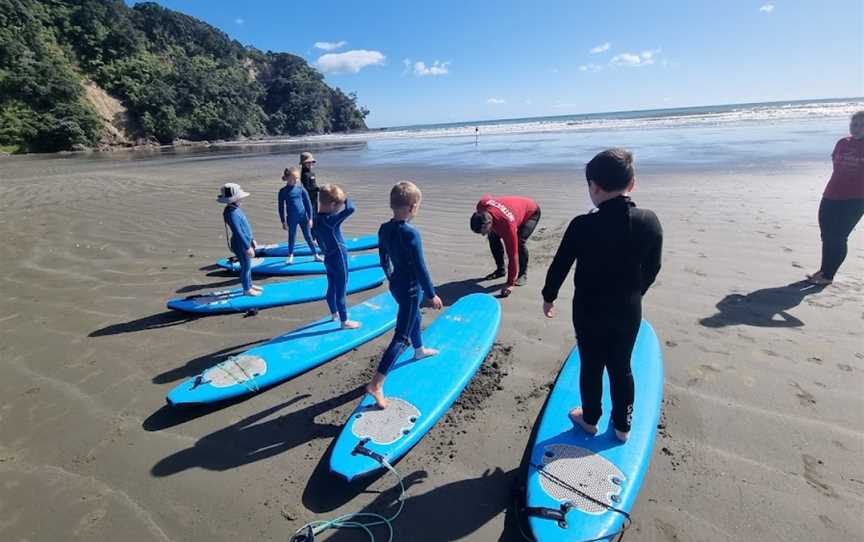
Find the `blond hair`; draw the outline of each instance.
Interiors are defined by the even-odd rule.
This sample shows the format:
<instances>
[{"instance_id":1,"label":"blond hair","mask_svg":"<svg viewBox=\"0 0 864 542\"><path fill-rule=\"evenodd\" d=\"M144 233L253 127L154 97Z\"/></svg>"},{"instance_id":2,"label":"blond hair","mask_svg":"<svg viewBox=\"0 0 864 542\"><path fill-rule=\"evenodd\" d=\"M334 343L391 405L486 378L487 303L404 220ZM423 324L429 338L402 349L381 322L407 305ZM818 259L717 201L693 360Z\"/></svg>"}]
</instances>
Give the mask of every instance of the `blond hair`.
<instances>
[{"instance_id":1,"label":"blond hair","mask_svg":"<svg viewBox=\"0 0 864 542\"><path fill-rule=\"evenodd\" d=\"M326 204L339 204L343 203L347 200L347 196L344 190L340 186L333 184L326 184L319 188L319 202Z\"/></svg>"},{"instance_id":2,"label":"blond hair","mask_svg":"<svg viewBox=\"0 0 864 542\"><path fill-rule=\"evenodd\" d=\"M422 193L415 183L408 181L400 181L390 190L390 205L392 209L405 208L420 203L422 197Z\"/></svg>"},{"instance_id":3,"label":"blond hair","mask_svg":"<svg viewBox=\"0 0 864 542\"><path fill-rule=\"evenodd\" d=\"M300 177L300 169L296 166L294 167L284 168L282 179L286 181L290 178L293 178L295 182L291 184L296 184L296 182Z\"/></svg>"}]
</instances>

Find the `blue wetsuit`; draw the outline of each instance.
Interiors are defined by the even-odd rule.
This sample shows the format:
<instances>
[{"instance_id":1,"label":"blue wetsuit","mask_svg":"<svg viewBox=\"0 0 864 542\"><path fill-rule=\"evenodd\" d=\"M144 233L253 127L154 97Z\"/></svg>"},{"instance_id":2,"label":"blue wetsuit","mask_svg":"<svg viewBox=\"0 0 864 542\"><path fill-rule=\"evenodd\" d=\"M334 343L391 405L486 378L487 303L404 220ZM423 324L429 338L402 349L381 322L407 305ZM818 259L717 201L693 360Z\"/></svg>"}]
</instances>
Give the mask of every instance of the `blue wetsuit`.
<instances>
[{"instance_id":1,"label":"blue wetsuit","mask_svg":"<svg viewBox=\"0 0 864 542\"><path fill-rule=\"evenodd\" d=\"M379 255L381 263L389 282L389 289L399 305L394 336L390 344L384 353L378 367L378 373L386 374L410 342L415 351L422 347L420 306L424 297L432 299L436 294L424 257L420 232L405 221L393 219L379 227Z\"/></svg>"},{"instance_id":2,"label":"blue wetsuit","mask_svg":"<svg viewBox=\"0 0 864 542\"><path fill-rule=\"evenodd\" d=\"M240 265L240 277L243 290L248 291L252 285L251 272L251 259L247 252L250 247L252 247L253 237L251 226L243 211L235 204L230 204L225 206L223 213L223 219L225 223L229 228L231 232L231 237L229 245Z\"/></svg>"},{"instance_id":3,"label":"blue wetsuit","mask_svg":"<svg viewBox=\"0 0 864 542\"><path fill-rule=\"evenodd\" d=\"M289 254L293 256L296 236L296 229L299 224L305 241L314 254L317 252L309 229L308 222L314 215L312 211L310 198L307 192L299 183L292 186L286 185L279 190L278 197L278 213L281 222L287 226L288 232Z\"/></svg>"},{"instance_id":4,"label":"blue wetsuit","mask_svg":"<svg viewBox=\"0 0 864 542\"><path fill-rule=\"evenodd\" d=\"M326 299L331 315L338 312L341 322L348 320L346 301L346 296L348 277L347 251L341 231L341 223L356 211L352 201L347 199L344 209L337 213L320 213L315 216L313 230L315 237L324 256L324 264L326 269L328 281L328 287Z\"/></svg>"}]
</instances>

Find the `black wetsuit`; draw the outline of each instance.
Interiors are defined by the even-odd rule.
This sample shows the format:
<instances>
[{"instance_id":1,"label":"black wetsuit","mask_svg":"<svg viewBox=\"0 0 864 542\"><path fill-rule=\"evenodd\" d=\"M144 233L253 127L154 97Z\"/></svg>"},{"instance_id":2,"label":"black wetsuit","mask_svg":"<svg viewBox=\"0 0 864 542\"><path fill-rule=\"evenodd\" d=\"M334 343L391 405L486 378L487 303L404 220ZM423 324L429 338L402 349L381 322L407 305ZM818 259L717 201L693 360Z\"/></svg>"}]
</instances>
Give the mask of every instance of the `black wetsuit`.
<instances>
[{"instance_id":1,"label":"black wetsuit","mask_svg":"<svg viewBox=\"0 0 864 542\"><path fill-rule=\"evenodd\" d=\"M317 214L318 210L318 198L319 188L317 184L315 173L310 169L303 167L301 170L301 183L308 193L312 206L313 215Z\"/></svg>"},{"instance_id":2,"label":"black wetsuit","mask_svg":"<svg viewBox=\"0 0 864 542\"><path fill-rule=\"evenodd\" d=\"M547 274L545 286L542 292L545 301L554 302L560 289L575 260L573 312L573 324L576 332L581 361L580 389L584 420L594 426L601 416L602 378L604 366L609 374L613 408L612 415L613 425L620 431L629 431L634 397L634 384L629 362L641 321L641 298L654 281L661 265L662 231L659 221L653 212L635 207L628 197L620 196L599 204L598 211L576 217L569 225Z\"/></svg>"}]
</instances>

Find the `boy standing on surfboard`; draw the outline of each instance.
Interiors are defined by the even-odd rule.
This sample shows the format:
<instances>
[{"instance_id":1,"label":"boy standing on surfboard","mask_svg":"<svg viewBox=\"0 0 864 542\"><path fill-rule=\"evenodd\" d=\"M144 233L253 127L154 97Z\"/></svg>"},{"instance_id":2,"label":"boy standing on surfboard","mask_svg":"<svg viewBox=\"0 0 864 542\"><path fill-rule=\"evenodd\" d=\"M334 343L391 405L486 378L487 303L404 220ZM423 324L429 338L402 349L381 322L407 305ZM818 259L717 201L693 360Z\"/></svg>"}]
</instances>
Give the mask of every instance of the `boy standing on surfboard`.
<instances>
[{"instance_id":1,"label":"boy standing on surfboard","mask_svg":"<svg viewBox=\"0 0 864 542\"><path fill-rule=\"evenodd\" d=\"M379 228L379 254L382 267L389 281L389 289L399 305L394 337L382 357L374 377L365 389L375 400L379 408L387 408L388 402L384 395L383 386L387 374L396 360L410 343L414 349L414 359L417 360L437 354L437 350L424 347L422 343L420 307L424 297L430 301L434 309L441 310L443 303L436 293L425 262L420 233L408 222L417 214L422 195L418 187L411 181L403 181L396 184L390 191L390 204L394 217Z\"/></svg>"},{"instance_id":2,"label":"boy standing on surfboard","mask_svg":"<svg viewBox=\"0 0 864 542\"><path fill-rule=\"evenodd\" d=\"M260 296L263 288L252 284L251 259L255 254L256 243L254 239L251 227L244 213L240 208L240 200L251 195L241 189L241 185L234 183L227 183L221 188L217 201L225 205L223 212L223 219L226 229L226 236L230 229L231 236L228 244L240 264L240 276L242 288L245 295Z\"/></svg>"},{"instance_id":3,"label":"boy standing on surfboard","mask_svg":"<svg viewBox=\"0 0 864 542\"><path fill-rule=\"evenodd\" d=\"M574 218L567 229L548 272L543 290L544 314L549 318L554 317L554 304L561 286L574 262L576 266L574 277L573 322L578 341L581 368L579 385L582 404L569 412L572 422L591 435L598 433L597 423L602 414L601 405L604 366L608 373L612 403L612 422L618 439L625 442L629 435L634 399L634 383L630 365L631 354L641 322L641 298L654 281L661 266L662 230L658 219L652 211L637 208L628 196L636 183L632 154L624 149L609 149L596 155L586 166L589 195L597 210Z\"/></svg>"},{"instance_id":4,"label":"boy standing on surfboard","mask_svg":"<svg viewBox=\"0 0 864 542\"><path fill-rule=\"evenodd\" d=\"M348 269L347 250L341 231L341 223L355 212L355 208L340 186L326 183L318 192L318 211L313 221L314 235L324 256L324 261L328 282L326 300L334 321L339 318L343 329L355 329L361 327L359 322L349 320L346 303L346 295L348 279Z\"/></svg>"}]
</instances>

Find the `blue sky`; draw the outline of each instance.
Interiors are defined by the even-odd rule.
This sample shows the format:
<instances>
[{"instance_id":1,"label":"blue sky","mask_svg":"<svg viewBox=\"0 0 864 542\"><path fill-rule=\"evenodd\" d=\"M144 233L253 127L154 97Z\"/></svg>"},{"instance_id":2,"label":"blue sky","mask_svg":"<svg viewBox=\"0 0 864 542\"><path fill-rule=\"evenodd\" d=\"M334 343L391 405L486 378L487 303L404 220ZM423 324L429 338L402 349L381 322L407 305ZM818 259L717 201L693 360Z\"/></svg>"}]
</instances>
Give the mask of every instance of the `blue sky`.
<instances>
[{"instance_id":1,"label":"blue sky","mask_svg":"<svg viewBox=\"0 0 864 542\"><path fill-rule=\"evenodd\" d=\"M776 100L864 96L864 4L861 0L797 1L773 0L656 0L450 1L310 1L162 0L158 3L201 19L221 29L240 42L260 49L296 53L324 72L328 83L359 95L359 102L373 111L366 121L372 127Z\"/></svg>"}]
</instances>

